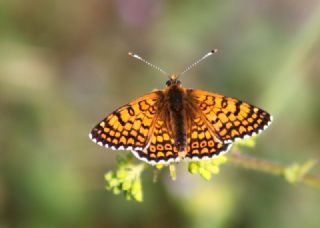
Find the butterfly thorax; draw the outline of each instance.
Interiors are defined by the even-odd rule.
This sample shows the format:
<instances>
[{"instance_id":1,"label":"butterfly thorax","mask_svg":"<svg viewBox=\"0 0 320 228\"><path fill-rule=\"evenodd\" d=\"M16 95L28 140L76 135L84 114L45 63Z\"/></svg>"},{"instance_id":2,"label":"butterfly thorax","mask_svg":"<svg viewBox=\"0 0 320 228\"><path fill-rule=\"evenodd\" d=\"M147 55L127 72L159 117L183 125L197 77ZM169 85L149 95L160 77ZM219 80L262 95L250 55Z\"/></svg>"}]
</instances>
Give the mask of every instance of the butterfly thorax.
<instances>
[{"instance_id":1,"label":"butterfly thorax","mask_svg":"<svg viewBox=\"0 0 320 228\"><path fill-rule=\"evenodd\" d=\"M167 101L172 112L181 112L183 108L183 97L185 92L181 85L181 83L178 79L177 81L177 75L175 74L171 74L170 78L166 83L167 87L165 90L165 94L167 98Z\"/></svg>"},{"instance_id":2,"label":"butterfly thorax","mask_svg":"<svg viewBox=\"0 0 320 228\"><path fill-rule=\"evenodd\" d=\"M170 128L173 134L175 142L175 146L176 146L178 151L180 152L184 152L186 147L186 139L185 118L185 114L184 109L185 111L184 103L185 95L185 91L186 90L181 87L180 82L178 83L172 80L170 80L171 84L169 86L167 82L167 87L164 92L166 101L167 105L168 103L167 109L168 109L166 118L169 118L169 123L171 124Z\"/></svg>"}]
</instances>

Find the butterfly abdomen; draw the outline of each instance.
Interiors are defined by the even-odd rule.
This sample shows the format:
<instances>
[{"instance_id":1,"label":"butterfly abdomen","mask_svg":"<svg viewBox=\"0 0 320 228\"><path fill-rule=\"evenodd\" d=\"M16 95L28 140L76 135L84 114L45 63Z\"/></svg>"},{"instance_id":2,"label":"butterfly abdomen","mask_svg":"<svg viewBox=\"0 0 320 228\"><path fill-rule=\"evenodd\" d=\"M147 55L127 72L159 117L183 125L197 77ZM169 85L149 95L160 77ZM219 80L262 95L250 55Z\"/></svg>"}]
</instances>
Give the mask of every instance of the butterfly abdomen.
<instances>
[{"instance_id":1,"label":"butterfly abdomen","mask_svg":"<svg viewBox=\"0 0 320 228\"><path fill-rule=\"evenodd\" d=\"M173 126L172 129L174 130L175 140L175 144L179 152L185 150L186 144L186 137L184 112L183 101L184 93L182 89L176 86L171 86L168 91L167 93L167 97L169 105L169 113L170 111Z\"/></svg>"}]
</instances>

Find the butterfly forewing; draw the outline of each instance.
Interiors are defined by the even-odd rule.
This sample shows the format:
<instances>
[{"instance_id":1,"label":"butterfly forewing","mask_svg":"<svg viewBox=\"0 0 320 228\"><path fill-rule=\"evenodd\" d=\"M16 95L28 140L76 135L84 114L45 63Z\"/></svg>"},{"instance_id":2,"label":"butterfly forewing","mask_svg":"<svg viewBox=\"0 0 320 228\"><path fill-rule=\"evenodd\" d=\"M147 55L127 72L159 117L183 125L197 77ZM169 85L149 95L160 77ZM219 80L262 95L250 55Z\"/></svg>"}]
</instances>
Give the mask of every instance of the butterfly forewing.
<instances>
[{"instance_id":1,"label":"butterfly forewing","mask_svg":"<svg viewBox=\"0 0 320 228\"><path fill-rule=\"evenodd\" d=\"M156 91L150 93L135 100L130 103L119 108L109 115L93 128L89 136L93 141L102 146L114 149L143 149L151 136L151 132L158 113L158 104L162 91Z\"/></svg>"},{"instance_id":2,"label":"butterfly forewing","mask_svg":"<svg viewBox=\"0 0 320 228\"><path fill-rule=\"evenodd\" d=\"M225 143L231 143L237 140L252 136L260 132L269 126L272 120L272 116L265 111L261 109L244 102L217 94L201 90L189 90L191 93L197 105L213 128L214 132L220 140L221 140Z\"/></svg>"}]
</instances>

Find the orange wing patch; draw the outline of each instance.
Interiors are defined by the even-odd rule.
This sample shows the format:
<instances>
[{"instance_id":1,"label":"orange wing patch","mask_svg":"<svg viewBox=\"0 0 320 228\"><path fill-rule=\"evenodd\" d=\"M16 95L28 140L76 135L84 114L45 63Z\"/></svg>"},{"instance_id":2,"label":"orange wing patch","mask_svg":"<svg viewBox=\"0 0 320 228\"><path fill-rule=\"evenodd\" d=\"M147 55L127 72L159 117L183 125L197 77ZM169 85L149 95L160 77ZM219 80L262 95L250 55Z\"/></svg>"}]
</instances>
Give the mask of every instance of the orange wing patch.
<instances>
[{"instance_id":1,"label":"orange wing patch","mask_svg":"<svg viewBox=\"0 0 320 228\"><path fill-rule=\"evenodd\" d=\"M201 90L191 90L190 88L189 92L196 101L198 107L202 112L209 123L213 126L214 132L224 143L229 143L258 134L269 126L272 120L272 116L265 111L261 109L244 102L217 94Z\"/></svg>"},{"instance_id":2,"label":"orange wing patch","mask_svg":"<svg viewBox=\"0 0 320 228\"><path fill-rule=\"evenodd\" d=\"M145 149L136 150L136 149L132 151L136 157L152 165L159 164L167 164L171 162L176 162L181 160L178 156L178 151L174 144L174 140L171 133L166 126L166 122L160 117L156 122L154 126L153 132L148 145Z\"/></svg>"},{"instance_id":3,"label":"orange wing patch","mask_svg":"<svg viewBox=\"0 0 320 228\"><path fill-rule=\"evenodd\" d=\"M119 108L105 118L97 125L93 129L89 135L93 142L105 147L117 150L134 149L143 149L146 145L150 136L150 132L157 117L158 102L161 97L162 93L161 91L156 91L148 94L135 100L130 103Z\"/></svg>"},{"instance_id":4,"label":"orange wing patch","mask_svg":"<svg viewBox=\"0 0 320 228\"><path fill-rule=\"evenodd\" d=\"M218 140L210 131L207 125L199 115L198 117L194 118L188 127L187 134L187 153L186 157L192 160L211 159L211 158L229 150L232 144L224 144L218 141Z\"/></svg>"}]
</instances>

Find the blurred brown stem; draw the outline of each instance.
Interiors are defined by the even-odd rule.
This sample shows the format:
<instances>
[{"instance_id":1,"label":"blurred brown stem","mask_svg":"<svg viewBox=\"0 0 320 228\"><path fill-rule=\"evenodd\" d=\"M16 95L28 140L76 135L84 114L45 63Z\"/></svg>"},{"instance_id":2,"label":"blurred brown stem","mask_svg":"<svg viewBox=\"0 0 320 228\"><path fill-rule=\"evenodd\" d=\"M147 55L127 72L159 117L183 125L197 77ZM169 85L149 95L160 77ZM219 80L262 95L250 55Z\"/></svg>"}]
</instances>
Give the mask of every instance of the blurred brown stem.
<instances>
[{"instance_id":1,"label":"blurred brown stem","mask_svg":"<svg viewBox=\"0 0 320 228\"><path fill-rule=\"evenodd\" d=\"M279 176L284 176L284 173L287 167L283 165L277 164L273 162L262 160L261 160L244 155L238 152L232 152L228 157L229 162L230 162L235 165L248 169L250 169L267 173ZM300 182L301 182L307 185L320 189L320 177L310 174L306 174L302 176L301 175Z\"/></svg>"}]
</instances>

